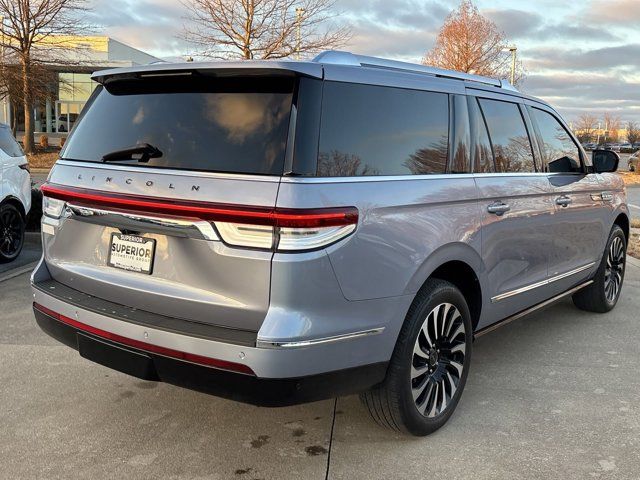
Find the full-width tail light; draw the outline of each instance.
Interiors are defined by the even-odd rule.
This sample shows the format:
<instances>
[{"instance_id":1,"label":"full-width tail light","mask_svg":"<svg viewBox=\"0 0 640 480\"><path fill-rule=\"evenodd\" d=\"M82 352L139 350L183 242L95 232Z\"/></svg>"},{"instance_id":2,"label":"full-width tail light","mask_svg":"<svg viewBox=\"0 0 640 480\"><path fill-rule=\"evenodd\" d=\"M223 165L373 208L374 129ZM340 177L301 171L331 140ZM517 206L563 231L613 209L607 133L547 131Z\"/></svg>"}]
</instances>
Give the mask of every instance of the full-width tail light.
<instances>
[{"instance_id":1,"label":"full-width tail light","mask_svg":"<svg viewBox=\"0 0 640 480\"><path fill-rule=\"evenodd\" d=\"M46 184L41 187L44 198L70 203L79 206L106 208L118 211L144 213L149 215L185 218L208 221L214 224L220 236L225 243L235 246L282 251L306 251L325 247L351 234L356 228L358 220L358 210L354 207L346 207L307 209L293 209L243 206L195 201L171 200L158 198L89 190L75 187ZM59 213L56 209L51 216Z\"/></svg>"}]
</instances>

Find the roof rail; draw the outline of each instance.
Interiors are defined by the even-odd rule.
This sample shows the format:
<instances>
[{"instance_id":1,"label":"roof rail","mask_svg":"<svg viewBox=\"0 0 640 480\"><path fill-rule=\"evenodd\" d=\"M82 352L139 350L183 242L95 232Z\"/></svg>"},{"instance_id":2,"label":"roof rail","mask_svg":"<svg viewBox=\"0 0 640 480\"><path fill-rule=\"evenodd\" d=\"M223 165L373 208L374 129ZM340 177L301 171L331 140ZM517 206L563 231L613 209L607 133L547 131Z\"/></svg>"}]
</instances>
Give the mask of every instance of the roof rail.
<instances>
[{"instance_id":1,"label":"roof rail","mask_svg":"<svg viewBox=\"0 0 640 480\"><path fill-rule=\"evenodd\" d=\"M325 51L314 57L313 62L319 63L377 68L394 70L398 70L466 81L475 82L516 91L518 90L505 80L499 80L487 77L450 70L442 69L435 67L379 58L375 57L359 55L343 51Z\"/></svg>"}]
</instances>

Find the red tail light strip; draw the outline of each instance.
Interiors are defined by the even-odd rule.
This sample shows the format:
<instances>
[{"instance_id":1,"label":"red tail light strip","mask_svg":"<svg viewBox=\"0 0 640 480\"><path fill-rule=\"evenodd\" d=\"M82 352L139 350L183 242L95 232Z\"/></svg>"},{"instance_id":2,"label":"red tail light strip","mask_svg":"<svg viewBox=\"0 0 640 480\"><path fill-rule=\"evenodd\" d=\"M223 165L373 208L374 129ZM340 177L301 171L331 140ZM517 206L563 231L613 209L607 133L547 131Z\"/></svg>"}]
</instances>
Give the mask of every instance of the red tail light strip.
<instances>
[{"instance_id":1,"label":"red tail light strip","mask_svg":"<svg viewBox=\"0 0 640 480\"><path fill-rule=\"evenodd\" d=\"M121 336L77 321L53 311L37 303L34 303L34 308L43 313L59 321L77 329L111 341L132 347L146 352L153 353L201 365L256 376L252 369L245 365L212 358L159 346L136 340Z\"/></svg>"},{"instance_id":2,"label":"red tail light strip","mask_svg":"<svg viewBox=\"0 0 640 480\"><path fill-rule=\"evenodd\" d=\"M192 218L209 221L217 221L278 227L305 228L340 226L356 224L358 220L358 210L354 207L307 209L287 209L219 204L197 201L185 201L90 190L75 187L46 184L41 187L43 195L82 206L115 208L120 210Z\"/></svg>"}]
</instances>

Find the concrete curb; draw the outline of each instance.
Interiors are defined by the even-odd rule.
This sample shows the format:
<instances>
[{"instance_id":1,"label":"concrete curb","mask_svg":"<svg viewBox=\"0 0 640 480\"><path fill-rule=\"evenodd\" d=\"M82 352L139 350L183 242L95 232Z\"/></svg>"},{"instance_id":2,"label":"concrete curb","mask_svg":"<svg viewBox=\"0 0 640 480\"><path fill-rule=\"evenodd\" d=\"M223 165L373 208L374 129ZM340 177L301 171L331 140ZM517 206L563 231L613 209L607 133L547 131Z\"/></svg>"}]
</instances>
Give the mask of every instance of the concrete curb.
<instances>
[{"instance_id":1,"label":"concrete curb","mask_svg":"<svg viewBox=\"0 0 640 480\"><path fill-rule=\"evenodd\" d=\"M23 274L33 271L38 263L38 261L26 265L7 272L1 275L0 276L0 283L8 280Z\"/></svg>"},{"instance_id":2,"label":"concrete curb","mask_svg":"<svg viewBox=\"0 0 640 480\"><path fill-rule=\"evenodd\" d=\"M627 256L627 264L631 265L635 267L640 268L640 260L630 256Z\"/></svg>"}]
</instances>

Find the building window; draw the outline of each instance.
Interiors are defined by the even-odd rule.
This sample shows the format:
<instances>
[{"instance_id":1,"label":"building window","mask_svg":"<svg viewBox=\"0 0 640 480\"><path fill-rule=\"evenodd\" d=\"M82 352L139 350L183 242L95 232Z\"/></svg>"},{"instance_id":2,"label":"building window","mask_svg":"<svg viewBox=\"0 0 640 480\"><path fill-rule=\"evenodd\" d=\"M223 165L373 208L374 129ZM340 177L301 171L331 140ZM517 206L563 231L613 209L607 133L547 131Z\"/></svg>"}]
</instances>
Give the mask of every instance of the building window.
<instances>
[{"instance_id":1,"label":"building window","mask_svg":"<svg viewBox=\"0 0 640 480\"><path fill-rule=\"evenodd\" d=\"M93 91L96 87L97 83L91 80L91 74L85 73L59 73L59 100L64 101L87 101Z\"/></svg>"}]
</instances>

